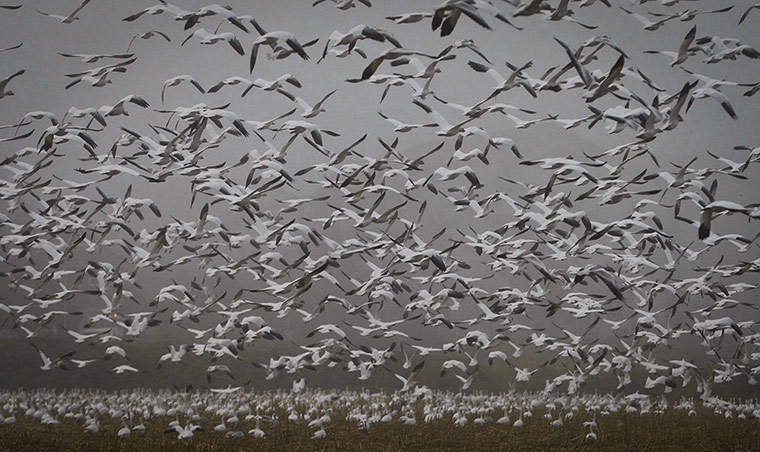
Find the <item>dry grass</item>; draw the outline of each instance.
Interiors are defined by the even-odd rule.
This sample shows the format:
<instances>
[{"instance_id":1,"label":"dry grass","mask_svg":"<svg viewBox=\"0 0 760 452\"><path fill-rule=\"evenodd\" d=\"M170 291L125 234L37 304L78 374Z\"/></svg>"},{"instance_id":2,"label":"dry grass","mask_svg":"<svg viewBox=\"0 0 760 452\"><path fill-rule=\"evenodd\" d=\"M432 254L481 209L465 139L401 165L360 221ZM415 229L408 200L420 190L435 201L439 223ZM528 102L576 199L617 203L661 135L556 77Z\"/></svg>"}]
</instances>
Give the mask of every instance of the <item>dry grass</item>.
<instances>
[{"instance_id":1,"label":"dry grass","mask_svg":"<svg viewBox=\"0 0 760 452\"><path fill-rule=\"evenodd\" d=\"M280 413L281 422L277 428L261 427L266 433L266 439L257 439L247 435L240 439L229 439L213 430L219 419L207 419L203 424L205 431L196 433L192 440L178 440L175 433L164 434L164 429L170 418L159 418L148 424L146 432L119 440L116 434L121 425L118 421L102 423L100 433L88 434L72 420L63 420L58 427L43 426L37 421L19 417L17 425L0 425L0 450L17 452L28 451L139 451L143 452L176 451L418 451L667 451L679 452L760 451L760 423L755 419L728 419L700 409L694 417L680 411L669 411L662 415L614 414L597 418L599 441L592 443L584 440L588 429L581 424L591 416L582 412L566 421L562 428L551 427L539 411L530 419L526 418L524 428L493 424L476 425L471 422L462 427L455 427L449 419L409 426L397 422L375 425L369 431L357 429L356 424L342 421L346 413L334 413L332 422L326 427L327 438L319 440L311 439L313 428L288 422L284 412ZM244 422L235 429L246 432L254 426ZM423 419L420 411L416 419Z\"/></svg>"}]
</instances>

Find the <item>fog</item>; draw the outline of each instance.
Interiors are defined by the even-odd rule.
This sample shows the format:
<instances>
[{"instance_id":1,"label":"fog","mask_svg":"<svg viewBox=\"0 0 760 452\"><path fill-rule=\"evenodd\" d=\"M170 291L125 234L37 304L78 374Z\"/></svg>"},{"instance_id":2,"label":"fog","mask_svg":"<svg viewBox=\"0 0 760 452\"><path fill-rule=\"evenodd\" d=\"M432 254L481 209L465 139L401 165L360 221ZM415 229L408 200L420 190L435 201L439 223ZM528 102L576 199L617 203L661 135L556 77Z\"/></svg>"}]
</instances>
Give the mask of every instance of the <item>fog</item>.
<instances>
[{"instance_id":1,"label":"fog","mask_svg":"<svg viewBox=\"0 0 760 452\"><path fill-rule=\"evenodd\" d=\"M470 376L473 390L542 389L557 376L570 375L592 390L643 390L647 377L673 376L673 359L694 363L698 379L683 382L683 393L694 393L698 381L726 380L726 391L749 395L757 368L757 280L758 154L736 146L757 147L758 98L744 95L757 80L757 59L742 55L707 64L710 49L694 50L685 62L670 66L670 58L647 50L675 51L694 25L697 37L728 37L759 47L755 15L736 26L749 2L620 3L642 15L734 6L729 12L701 14L687 22L675 17L653 32L616 5L570 3L574 19L598 27L592 31L572 22L512 16L516 8L503 0L493 2L521 31L485 14L490 31L463 14L449 37L431 28L431 20L398 25L386 17L437 8L438 1L386 1L340 10L332 3L285 2L229 2L234 15L251 15L264 30L293 32L310 56L272 59L270 46L262 43L253 73L249 69L252 46L260 33L245 19L249 34L217 15L204 17L188 31L170 12L123 21L152 2L91 2L70 25L38 13L69 14L79 2L42 1L0 14L0 49L23 43L22 47L0 53L1 78L26 70L7 84L15 94L1 98L2 150L0 340L3 344L0 380L5 387L38 386L154 387L245 384L255 388L286 386L303 375L317 385L398 388L398 378L425 361L418 383L455 390ZM474 70L471 62L491 67L505 77L527 65L517 80L545 80L571 60L556 38L574 51L592 36L609 36L625 53L625 72L614 91L590 102L584 85L555 90L515 86L483 104L505 103L521 109L506 112L524 121L542 120L525 128L499 112L479 114L466 125L480 128L468 136L439 136L438 125L399 133L381 114L407 124L435 122L414 100L436 110L453 125L468 118L440 100L469 107L490 97L496 84L490 74ZM394 84L357 81L370 61L393 44L363 38L346 57L322 53L333 31L345 32L359 23L387 30L406 49L437 57L448 46L470 38L491 64L469 48L450 49L429 84L433 94L415 96L409 82L426 83L410 61L382 62L375 74L404 74ZM108 75L111 82L99 88L66 76L121 60L107 58L91 64L62 54L124 54L134 35L158 29L170 37L135 38L129 49L135 61ZM717 85L739 118L733 120L716 99L698 97L693 85L675 126L670 113L684 84L698 80L690 72L747 86ZM272 80L291 73L300 86L284 82L280 92L234 85L201 94L191 83L165 86L170 78L190 74L205 91L228 77ZM245 137L228 117L199 121L200 103L250 121L266 121L297 109L267 128L245 123ZM129 115L77 118L75 110L110 105L135 94L150 106L124 103ZM62 125L85 128L97 145L92 152L61 128L27 113L51 111ZM738 203L743 211L714 211L711 237L698 238L705 211L702 207L717 199ZM622 55L606 45L582 64L604 76ZM190 33L198 29L236 35L246 55L241 56L225 41L206 46ZM616 107L645 111L622 120L595 117L569 129L560 120L581 118ZM290 120L309 121L321 128L322 147L312 135L279 130ZM215 363L230 365L238 379L206 378L206 367ZM304 118L294 95L312 105L335 89L314 118ZM584 171L540 167L554 157L583 162ZM170 346L189 352L177 362L158 361ZM125 199L150 200L160 216L147 206L124 208ZM216 352L211 337L235 344L231 353ZM445 170L467 167L473 173L444 181ZM466 366L440 375L443 361L457 359ZM113 344L123 348L130 358L103 358ZM177 153L152 148L146 137L163 147L175 138ZM506 145L488 142L497 137L512 139L521 159ZM104 164L124 168L117 176L97 173ZM176 2L183 11L197 11L205 2ZM299 366L275 361L308 352ZM43 371L39 351L60 361ZM657 133L641 140L648 114ZM520 368L538 371L529 381L516 380ZM455 156L488 148L485 159ZM122 364L138 370L119 375L107 372ZM316 330L320 325L335 325L347 335ZM731 323L705 327L700 322L725 318ZM95 335L78 343L69 331ZM408 163L441 145L440 149L416 164ZM438 348L427 357L412 346ZM371 319L399 324L377 329ZM71 360L96 360L80 370ZM572 65L559 80L579 76ZM239 323L246 316L260 316L251 326ZM747 164L739 170L716 157ZM240 191L212 188L218 180ZM60 136L45 150L43 137ZM66 181L91 184L76 190ZM358 142L341 160L334 156ZM659 91L633 75L645 75ZM494 343L482 345L476 331ZM633 371L631 385L620 383ZM417 56L425 67L432 58ZM508 359L491 358L502 350Z\"/></svg>"}]
</instances>

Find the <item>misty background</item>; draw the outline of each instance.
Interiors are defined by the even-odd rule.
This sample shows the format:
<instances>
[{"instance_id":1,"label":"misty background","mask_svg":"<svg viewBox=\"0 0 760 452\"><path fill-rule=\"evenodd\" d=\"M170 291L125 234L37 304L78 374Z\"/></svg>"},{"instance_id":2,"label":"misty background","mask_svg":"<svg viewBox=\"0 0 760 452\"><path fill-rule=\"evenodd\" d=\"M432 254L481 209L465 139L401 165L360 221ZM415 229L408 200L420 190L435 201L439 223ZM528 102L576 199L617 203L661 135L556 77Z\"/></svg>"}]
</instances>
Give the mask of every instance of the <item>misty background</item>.
<instances>
[{"instance_id":1,"label":"misty background","mask_svg":"<svg viewBox=\"0 0 760 452\"><path fill-rule=\"evenodd\" d=\"M690 27L697 25L697 36L718 35L759 46L756 21L736 26L740 14L752 2L688 1L670 8L651 1L642 6L623 2L576 9L575 19L599 27L591 31L569 22L549 22L538 16L509 19L524 29L520 32L492 18L490 32L463 16L450 37L431 30L429 19L413 24L396 24L384 17L416 11L433 11L439 1L378 1L341 11L328 2L312 7L308 1L228 2L236 14L250 14L266 30L290 30L302 43L318 38L306 62L294 55L283 60L268 60L269 49L263 46L252 75L247 67L255 30L247 35L219 17L205 17L197 27L235 33L247 54L240 57L226 42L205 46L189 35L169 14L145 15L130 23L122 19L154 3L92 1L72 24L62 24L34 10L66 15L78 2L42 1L0 14L0 49L23 42L21 49L0 54L1 78L23 68L27 72L10 83L15 95L0 99L0 124L17 124L29 111L51 111L61 119L69 109L110 105L133 93L151 103L147 110L128 103L129 116L109 117L107 126L93 133L99 155L106 154L126 129L157 138L153 125L178 130L188 125L162 110L203 104L228 108L246 120L267 121L297 106L282 94L253 89L243 98L240 84L202 95L190 83L166 88L164 105L160 101L165 80L188 73L206 89L231 76L272 80L289 72L303 87L284 86L287 91L312 103L337 90L324 104L325 112L309 120L340 136L323 135L325 147L337 153L367 134L355 151L363 157L379 159L387 155L378 138L389 144L398 138L397 151L413 159L443 143L443 148L425 160L424 171L413 177L423 179L450 160L456 139L436 137L432 128L397 134L378 112L407 123L431 122L413 103L409 86L390 87L386 99L379 103L385 85L345 82L360 76L368 61L391 45L364 39L356 45L369 57L329 55L316 65L330 33L362 24L388 29L404 47L435 55L457 40L471 38L504 77L511 73L505 62L519 67L532 61L527 73L536 78L553 66L563 66L570 60L553 36L575 48L592 36L611 36L630 57L625 66L639 68L670 96L694 78L661 55L643 54L644 50L676 50ZM134 366L149 373L114 375L105 372L115 364L101 360L84 369L40 371L39 356L13 315L0 312L0 386L38 386L162 387L191 384L227 385L227 380L205 381L208 356L187 356L180 364L155 365L168 346L193 343L185 328L209 329L223 320L219 315L205 315L199 323L170 321L177 303L150 304L165 285L197 283L198 303L219 297L228 307L242 289L262 290L267 282L244 270L232 277L207 271L222 264L222 259L194 260L164 271L141 267L135 275L140 287L129 286L135 300L124 299L112 310L117 316L169 307L155 317L162 322L122 345ZM740 95L746 88L723 87L740 119L733 121L713 99L696 99L676 129L663 132L646 145L660 167L647 155L625 165L623 179L642 173L676 172L695 156L692 168L722 168L706 151L740 162L748 155L734 146L757 146L757 99ZM271 381L254 363L267 363L272 356L299 354L301 346L322 337L305 338L318 324L338 324L356 342L383 349L399 340L363 337L343 322L366 327L365 322L329 302L314 320L305 323L301 314L291 311L283 318L259 308L249 314L262 316L283 340L257 340L242 352L240 360L219 360L234 368L238 385L250 381L254 389L288 385L303 375L316 385L396 388L400 382L379 367L366 382L343 370L347 361L314 372L280 373ZM149 235L173 219L196 222L205 203L231 235L253 233L243 213L200 193L192 204L191 176L174 175L160 184L120 174L96 185L110 197L121 198L130 186L132 198L151 198L162 211L160 219L144 208L144 220L130 217L132 231ZM387 193L379 212L405 202L398 217L414 220L426 202L417 234L426 241L445 228L434 248L442 250L463 240L463 236L496 230L515 218L507 203L494 204L494 212L480 219L468 206L457 208L447 196L462 197L455 187L470 185L463 177L448 183L432 177L438 193L422 188L410 193L415 201ZM475 121L493 137L510 137L526 160L566 156L580 160L637 139L631 128L610 135L601 122L589 130L586 124L567 130L551 119L520 130L502 114L487 114ZM260 211L276 216L286 205L281 201L332 195L328 201L311 201L282 214L281 225L295 218L337 242L356 237L371 243L373 235L355 229L350 221L336 221L328 230L312 220L329 217L335 205L347 207L339 191L319 186L331 174L312 171L258 200ZM47 323L22 325L37 331L32 342L52 357L75 349L78 359L100 358L107 344L76 345L60 326L79 331L104 306L98 295L80 295L53 308L82 313ZM504 179L540 186L548 183L553 171L522 165L506 145L489 151L489 164L474 159L450 166L471 165L482 185L479 200L498 190L517 200L527 189ZM512 361L522 369L544 366L556 355L526 342L533 333L562 338L562 328L579 334L594 322L594 316L578 319L563 311L549 317L543 305L514 316L510 324L528 325L531 329L504 333L525 351ZM496 85L489 75L471 70L467 61L485 62L473 52L459 48L455 59L440 62L430 88L443 100L469 106L487 97ZM525 121L550 116L575 120L591 113L579 90L541 91L536 99L519 87L499 95L495 100L537 112L530 114L510 112ZM96 67L58 53L124 53L135 34L161 29L172 41L135 39L130 49L137 59L103 88L81 83L65 90L69 74ZM532 268L525 274L490 269L486 258L464 244L451 253L470 266L459 274L484 279L474 284L488 294L506 287L525 292L542 276ZM487 365L484 350L473 390L544 389L543 381L574 367L566 360L553 361L527 383L514 383L515 370L503 362ZM9 306L26 304L19 267L38 266L48 258L40 249L20 257L9 242L3 245L1 302ZM34 178L83 182L96 178L76 170L96 166L78 143L58 144L52 164L40 170ZM671 274L674 280L696 277L713 265L757 260L757 244L740 254L730 242L720 242L691 262L683 261ZM681 66L710 77L745 83L758 83L757 60L744 58L707 65L699 53ZM652 350L653 361L684 358L708 369L719 360L707 355L700 336L688 332ZM268 146L252 133L249 137L229 136L202 155L203 166L236 164L248 151L266 152ZM681 246L702 250L695 227L674 219L673 204L681 191L671 188L659 205L646 206L662 220L664 232ZM695 7L712 9L735 5L728 13L701 15L689 22L672 20L656 31L647 31L618 5L638 11L673 12ZM717 198L748 204L758 201L758 168L750 164L741 179L723 175L710 176L718 181ZM436 347L463 337L469 329L423 324L420 317L399 327L419 345ZM597 198L574 201L571 212L585 211L594 222L606 223L628 216L642 195L599 207ZM372 309L382 320L399 320L411 295L424 288L434 293L452 283L424 284L409 277L410 290ZM63 267L80 271L90 260L118 265L126 257L118 246L99 246L88 252L80 246ZM287 150L285 167L290 174L327 160L299 136ZM345 298L355 306L369 300L366 296L347 295L326 280L319 280L309 290L300 309L311 314L328 294ZM341 260L333 274L347 291L354 288L349 278L365 282L373 270L361 255ZM433 387L459 388L452 372L439 378L440 361L466 355L455 353L428 359L421 381ZM617 334L600 321L583 337L583 344L616 343L636 328L633 319ZM30 218L21 206L42 210L30 193L17 201L3 201L2 212L11 223L22 225ZM715 220L715 229L753 238L759 230L741 214ZM595 264L623 266L609 255L601 254L545 262L552 270ZM19 130L36 130L27 140L0 143L3 159L36 142L49 123L41 119ZM603 284L581 286L545 285L547 299L555 300L577 290L610 296ZM304 255L301 247L297 243L261 246L261 252L278 251L288 263ZM450 316L451 321L466 321L482 314L468 297ZM258 250L248 242L234 248L216 236L226 255L239 260ZM606 47L589 66L607 72L619 55ZM423 100L454 124L464 118L429 95ZM650 103L657 92L627 76L624 85ZM734 321L757 320L757 309L740 306L729 312ZM289 142L289 132L259 131L277 149ZM613 390L618 382L609 374L589 381L592 389ZM554 187L574 199L591 188L570 183ZM481 322L471 327L492 336L509 325ZM278 300L266 292L246 292L238 297L262 303ZM380 224L367 229L396 238L405 228ZM601 110L626 103L608 94L592 104ZM681 312L662 324L688 329L692 321ZM691 312L714 303L709 297L692 296L687 309ZM331 252L324 242L308 244L311 260ZM392 67L385 61L377 73L416 73L409 65ZM603 315L614 322L630 318L633 311L625 307ZM462 152L487 146L486 139L465 137ZM243 165L226 176L243 184L252 168ZM655 308L671 306L679 296L660 292ZM736 394L750 394L743 376L726 389ZM699 209L690 202L683 205L680 215L699 220ZM179 247L160 256L163 263L188 253ZM206 5L204 1L175 2L190 12ZM724 280L757 284L757 277L751 273ZM754 290L737 295L738 300L754 304ZM99 200L94 185L77 194ZM494 4L510 16L515 7L495 0ZM367 194L359 203L368 208L378 196ZM729 337L722 346L732 354L737 344ZM91 327L116 333L119 329L102 323ZM134 145L117 151L119 157L136 152ZM496 347L512 355L514 347L506 342ZM656 177L645 188L668 186ZM408 276L428 276L436 270L432 267ZM33 164L38 157L34 150L22 160ZM387 183L401 190L404 181L395 178ZM392 257L372 257L373 264L381 265ZM514 238L537 239L533 230ZM746 344L742 354L750 356L755 344ZM65 119L84 126L89 118ZM627 292L628 306L641 301ZM603 177L605 168L591 168L591 172ZM40 315L45 311L33 306L27 312ZM14 172L3 170L1 178L10 179ZM12 129L0 131L2 138L12 136ZM645 273L626 268L628 276ZM638 387L646 377L639 369ZM66 233L71 241L82 233ZM120 230L112 238L129 236ZM347 162L363 163L353 155ZM393 353L403 362L399 347Z\"/></svg>"}]
</instances>

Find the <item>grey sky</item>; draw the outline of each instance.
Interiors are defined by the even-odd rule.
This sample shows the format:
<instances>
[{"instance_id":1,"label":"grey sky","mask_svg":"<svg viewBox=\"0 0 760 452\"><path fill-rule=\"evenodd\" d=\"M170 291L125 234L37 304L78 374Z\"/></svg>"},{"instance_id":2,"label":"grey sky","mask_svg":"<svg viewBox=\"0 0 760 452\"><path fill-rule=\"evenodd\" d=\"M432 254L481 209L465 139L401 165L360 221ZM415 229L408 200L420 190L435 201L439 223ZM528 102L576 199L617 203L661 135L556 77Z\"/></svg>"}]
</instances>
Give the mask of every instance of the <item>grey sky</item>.
<instances>
[{"instance_id":1,"label":"grey sky","mask_svg":"<svg viewBox=\"0 0 760 452\"><path fill-rule=\"evenodd\" d=\"M128 94L136 94L151 102L148 111L129 104L130 117L113 118L104 131L96 133L99 154L106 152L125 128L155 137L148 125L165 125L169 115L153 111L203 103L213 106L229 105L242 119L264 121L296 107L289 99L276 93L254 90L241 99L242 86L223 87L218 93L201 95L189 84L167 88L165 106L159 101L164 80L189 73L207 89L231 75L272 80L287 72L296 76L304 88L286 88L311 103L337 88L314 123L341 136L325 138L325 147L337 152L367 133L369 138L356 149L360 154L377 158L386 154L376 139L390 142L398 136L402 152L412 158L442 142L430 129L395 135L392 127L377 114L378 110L402 122L429 123L422 110L413 104L408 86L392 87L383 104L378 104L384 85L344 82L359 76L369 60L391 45L366 40L357 44L369 58L330 56L316 64L332 30L346 31L359 23L388 29L407 48L435 54L458 39L472 38L505 77L510 73L504 61L519 66L532 61L528 74L537 78L552 66L564 66L569 58L552 37L557 37L575 48L593 35L611 36L632 58L624 64L639 68L671 95L694 78L678 67L670 67L668 57L641 53L646 50L676 50L685 34L696 23L698 36L734 37L747 44L760 48L756 16L736 27L740 15L751 1L738 2L728 14L702 15L690 22L670 21L658 31L646 31L617 4L638 11L676 12L688 8L713 9L734 4L728 1L684 2L668 9L653 1L639 7L622 0L610 9L598 2L588 9L574 6L576 19L599 27L592 32L570 22L548 22L537 16L513 20L525 30L519 32L495 19L488 20L494 30L485 30L463 16L452 35L444 38L430 29L430 20L400 26L384 18L390 15L435 9L439 1L374 1L372 9L361 5L343 12L326 2L313 8L310 1L229 2L237 14L251 14L267 31L282 30L293 32L302 43L319 37L319 43L309 48L310 62L294 56L284 60L268 60L266 48L251 76L247 63L256 31L248 35L223 22L220 31L236 33L247 55L240 57L226 43L204 46L195 38L180 46L189 33L168 14L144 16L129 24L121 19L155 3L94 0L73 24L61 24L34 11L66 15L80 2L42 1L0 14L0 49L23 42L23 48L0 54L0 78L24 68L26 73L9 84L16 95L0 99L0 124L16 124L28 111L49 110L61 118L70 107L84 108L111 105ZM760 137L757 126L760 109L757 98L740 95L748 88L723 87L740 119L732 121L717 102L710 99L696 100L677 129L660 133L648 146L662 166L657 170L648 157L636 160L623 172L629 179L643 170L677 172L670 162L684 164L696 155L695 168L720 166L705 151L740 162L747 153L732 150L736 145L756 146ZM576 160L636 140L630 128L618 134L608 134L601 123L590 130L584 125L567 131L551 120L520 131L502 115L490 114L475 122L494 136L512 137L526 159L573 156ZM150 197L161 207L164 217L156 220L149 212L137 228L152 231L173 216L192 222L208 198L199 198L191 211L188 178L176 178L160 185L116 177L101 186L109 195L121 196L129 183L133 185L133 197ZM469 106L490 95L494 83L491 77L468 68L468 60L483 62L476 54L461 48L454 60L442 62L431 88L445 100ZM124 53L133 35L151 30L163 30L173 39L136 40L131 49L137 59L124 73L112 73L113 83L99 89L81 83L67 90L68 74L95 67L57 53ZM518 196L523 190L500 180L499 176L540 185L548 183L550 172L520 165L508 149L492 150L488 167L477 160L461 163L472 166L486 187L483 196L498 190ZM455 213L446 198L421 190L414 193L429 202L423 233L427 239L446 225L448 240L470 226L481 232L497 228L511 219L498 214L475 220L470 209ZM591 114L578 89L557 93L542 91L535 100L520 88L502 94L495 100L537 111L536 115L514 114L526 120L557 114L561 118L579 118ZM710 77L745 83L760 83L757 61L744 57L707 66L699 53L682 66ZM757 166L744 172L747 180L719 177L718 197L746 204L758 201ZM251 149L267 150L254 135L247 139L231 137L205 155L204 164L233 163ZM78 145L59 146L57 153L66 155L40 174L78 181L88 179L75 170L92 164L76 160L88 156ZM573 211L586 210L595 221L612 221L628 214L640 196L599 210L595 200L575 203ZM309 165L324 162L324 158L299 137L287 152L287 167L291 174ZM653 207L666 224L665 230L683 247L696 240L696 228L674 220L672 208ZM274 199L303 198L320 192L316 185L299 180L295 190L285 188L261 203L264 210L282 208ZM757 259L757 248L740 257L730 246L713 249L694 265L711 265L724 253L728 262ZM193 273L152 275L143 269L147 281L139 295L149 298L173 278L192 279ZM758 225L737 217L723 220L722 231L754 237ZM449 137L442 151L428 161L423 177L446 163L455 149ZM527 290L529 282L502 274L481 285L491 291L511 284ZM33 140L1 144L3 158L24 146L33 146L47 123L38 120ZM606 47L589 67L607 72L619 55ZM301 206L298 219L329 216L324 203ZM627 76L624 85L651 103L655 92ZM423 101L443 114L453 124L462 116L429 96ZM211 210L240 233L244 225L218 203ZM326 233L335 241L351 237L355 231L345 223ZM296 316L286 322L272 318L272 324L308 332L314 325L300 326ZM368 272L358 259L342 270L360 279ZM592 104L601 110L624 103L609 95ZM412 73L408 65L392 68L386 61L377 73ZM234 292L255 282L225 281L220 288ZM288 141L288 132L264 135L280 148ZM206 1L176 1L177 6L190 11L206 5ZM483 138L467 137L463 150L485 147ZM410 204L401 210L403 218L414 218L420 204ZM215 17L202 19L200 26L213 32L220 20ZM344 317L330 306L323 320L336 322ZM589 323L561 317L571 328L582 329ZM462 334L438 329L427 340ZM562 186L575 198L589 188ZM685 205L683 214L698 219L699 209ZM492 3L510 15L514 7L496 0ZM477 314L473 306L464 306L461 318ZM18 295L4 286L2 295L9 300ZM671 205L678 194L674 190L663 202ZM314 288L319 295L331 291L328 285ZM20 213L8 211L4 204L2 212L16 219ZM383 206L404 201L388 197ZM237 180L244 180L247 171L237 170ZM383 311L397 316L401 311L392 307ZM318 180L323 177L312 173L302 179ZM567 268L568 262L554 262L556 268ZM631 311L623 311L611 317L624 318ZM591 262L609 263L597 255ZM691 265L678 276L690 275ZM365 208L375 196L361 202ZM565 77L578 75L571 69ZM422 327L414 333L427 334Z\"/></svg>"}]
</instances>

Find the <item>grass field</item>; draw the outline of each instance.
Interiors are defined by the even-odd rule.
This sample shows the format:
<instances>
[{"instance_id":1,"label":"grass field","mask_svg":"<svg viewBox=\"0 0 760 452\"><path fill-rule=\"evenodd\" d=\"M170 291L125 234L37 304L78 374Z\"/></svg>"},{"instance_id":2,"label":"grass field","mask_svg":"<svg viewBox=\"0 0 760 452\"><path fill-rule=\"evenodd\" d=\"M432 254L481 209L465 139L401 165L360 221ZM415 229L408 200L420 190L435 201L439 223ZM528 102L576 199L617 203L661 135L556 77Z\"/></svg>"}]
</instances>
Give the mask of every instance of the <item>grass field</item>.
<instances>
[{"instance_id":1,"label":"grass field","mask_svg":"<svg viewBox=\"0 0 760 452\"><path fill-rule=\"evenodd\" d=\"M369 431L357 429L356 424L344 421L345 413L333 413L333 421L325 429L328 435L323 439L310 439L314 430L306 425L288 422L284 412L277 416L282 420L276 428L261 427L267 435L261 439L246 435L239 439L226 438L224 433L213 432L213 426L221 421L217 418L208 418L202 424L206 431L197 431L190 440L178 440L175 433L164 433L166 418L147 424L145 433L133 433L129 438L119 439L116 434L122 424L116 420L103 422L98 433L88 434L74 420L64 419L57 427L43 426L37 421L20 416L16 425L0 425L0 450L9 452L36 451L153 451L352 451L356 450L379 451L677 451L760 451L760 420L728 418L700 408L696 415L689 415L682 411L669 410L660 415L646 415L618 413L597 417L597 442L586 441L587 429L582 423L591 417L586 413L579 412L560 427L551 427L539 409L532 418L526 418L523 428L491 423L480 425L469 422L461 427L455 427L449 417L429 423L419 422L415 425L404 425L397 421L373 425ZM253 427L250 422L235 428L244 432ZM420 411L416 419L423 419Z\"/></svg>"}]
</instances>

